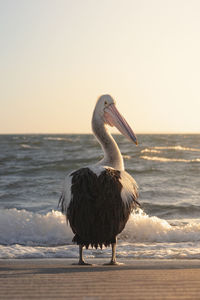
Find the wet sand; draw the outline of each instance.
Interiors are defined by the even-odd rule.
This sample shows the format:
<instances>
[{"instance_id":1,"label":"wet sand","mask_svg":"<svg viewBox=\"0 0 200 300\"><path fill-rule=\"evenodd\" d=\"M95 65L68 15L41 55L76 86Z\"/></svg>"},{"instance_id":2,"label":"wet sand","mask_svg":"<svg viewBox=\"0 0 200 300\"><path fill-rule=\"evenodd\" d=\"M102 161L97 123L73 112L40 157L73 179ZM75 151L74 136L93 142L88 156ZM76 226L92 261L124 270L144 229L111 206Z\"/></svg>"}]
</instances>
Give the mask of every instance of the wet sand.
<instances>
[{"instance_id":1,"label":"wet sand","mask_svg":"<svg viewBox=\"0 0 200 300\"><path fill-rule=\"evenodd\" d=\"M86 300L123 299L200 299L200 260L136 260L132 259L126 260L119 260L125 264L118 266L105 266L102 264L108 261L105 259L93 259L88 261L97 265L91 266L83 266L71 265L77 260L69 259L6 259L0 261L0 299L81 299Z\"/></svg>"}]
</instances>

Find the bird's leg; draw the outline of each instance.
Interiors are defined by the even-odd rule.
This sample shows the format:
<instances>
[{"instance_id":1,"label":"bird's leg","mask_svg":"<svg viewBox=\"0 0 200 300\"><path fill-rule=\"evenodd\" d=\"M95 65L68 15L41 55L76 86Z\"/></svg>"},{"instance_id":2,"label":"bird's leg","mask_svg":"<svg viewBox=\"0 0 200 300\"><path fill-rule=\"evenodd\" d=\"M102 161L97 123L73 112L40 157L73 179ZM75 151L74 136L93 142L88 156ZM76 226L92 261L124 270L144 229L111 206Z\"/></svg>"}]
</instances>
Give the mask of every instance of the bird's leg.
<instances>
[{"instance_id":1,"label":"bird's leg","mask_svg":"<svg viewBox=\"0 0 200 300\"><path fill-rule=\"evenodd\" d=\"M108 263L104 265L121 265L121 263L118 263L116 260L116 243L112 243L112 254L111 261Z\"/></svg>"},{"instance_id":2,"label":"bird's leg","mask_svg":"<svg viewBox=\"0 0 200 300\"><path fill-rule=\"evenodd\" d=\"M115 265L116 261L116 243L113 243L112 246L112 254L111 263L114 263Z\"/></svg>"},{"instance_id":3,"label":"bird's leg","mask_svg":"<svg viewBox=\"0 0 200 300\"><path fill-rule=\"evenodd\" d=\"M79 245L79 260L78 265L90 265L90 264L85 262L83 256L83 246L81 245Z\"/></svg>"},{"instance_id":4,"label":"bird's leg","mask_svg":"<svg viewBox=\"0 0 200 300\"><path fill-rule=\"evenodd\" d=\"M116 257L116 243L112 243L112 255L111 259L110 264L113 265L117 264Z\"/></svg>"}]
</instances>

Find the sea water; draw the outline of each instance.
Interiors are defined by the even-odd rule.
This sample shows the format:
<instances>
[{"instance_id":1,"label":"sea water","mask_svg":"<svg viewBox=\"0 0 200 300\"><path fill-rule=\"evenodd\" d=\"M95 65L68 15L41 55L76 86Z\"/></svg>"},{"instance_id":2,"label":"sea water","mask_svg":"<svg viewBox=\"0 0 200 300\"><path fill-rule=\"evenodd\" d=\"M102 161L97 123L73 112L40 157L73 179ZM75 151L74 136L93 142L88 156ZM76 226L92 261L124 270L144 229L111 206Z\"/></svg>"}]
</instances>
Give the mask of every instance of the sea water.
<instances>
[{"instance_id":1,"label":"sea water","mask_svg":"<svg viewBox=\"0 0 200 300\"><path fill-rule=\"evenodd\" d=\"M65 218L57 207L66 174L73 170L95 163L102 158L102 151L98 143L92 135L0 135L0 258L54 258L59 257L74 258L78 257L78 247L71 242L73 235L69 226L67 226ZM119 258L200 258L200 135L142 135L138 135L139 147L134 145L121 135L114 136L120 148L124 158L126 170L133 176L139 185L141 209L132 214L123 232L119 235L118 240L117 254ZM86 257L109 257L111 253L110 247L102 250L91 249L84 251Z\"/></svg>"}]
</instances>

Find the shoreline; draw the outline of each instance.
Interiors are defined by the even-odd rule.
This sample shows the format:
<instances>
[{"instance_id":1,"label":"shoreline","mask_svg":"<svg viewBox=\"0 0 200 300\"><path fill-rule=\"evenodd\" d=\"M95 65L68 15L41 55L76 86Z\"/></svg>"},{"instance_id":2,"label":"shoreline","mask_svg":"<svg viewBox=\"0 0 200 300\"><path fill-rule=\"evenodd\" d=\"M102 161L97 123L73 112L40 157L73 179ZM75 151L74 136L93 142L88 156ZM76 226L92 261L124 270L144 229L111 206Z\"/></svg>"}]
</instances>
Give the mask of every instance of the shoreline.
<instances>
[{"instance_id":1,"label":"shoreline","mask_svg":"<svg viewBox=\"0 0 200 300\"><path fill-rule=\"evenodd\" d=\"M81 299L86 300L121 299L200 299L200 260L194 259L118 259L123 265L114 266L102 265L108 262L109 258L95 259L87 259L87 262L96 264L92 266L87 266L71 265L77 262L77 259L67 259L59 258L53 259L45 258L39 259L0 259L0 299Z\"/></svg>"},{"instance_id":2,"label":"shoreline","mask_svg":"<svg viewBox=\"0 0 200 300\"><path fill-rule=\"evenodd\" d=\"M167 267L171 269L188 268L200 268L200 259L190 258L192 259L176 258L168 258L170 259L162 258L161 259L155 258L117 258L117 260L121 265L112 266L104 265L110 261L110 256L102 258L85 258L86 262L92 264L84 267L86 268L93 267L107 267L116 268L120 267L121 268L125 267L129 268L140 268L144 267L148 269L163 269ZM46 257L40 258L0 258L0 270L1 272L1 267L5 265L9 265L13 266L13 268L19 265L23 265L23 266L35 264L37 267L41 265L55 266L60 265L67 267L72 266L81 268L85 266L75 265L78 261L78 255L77 258L50 258Z\"/></svg>"}]
</instances>

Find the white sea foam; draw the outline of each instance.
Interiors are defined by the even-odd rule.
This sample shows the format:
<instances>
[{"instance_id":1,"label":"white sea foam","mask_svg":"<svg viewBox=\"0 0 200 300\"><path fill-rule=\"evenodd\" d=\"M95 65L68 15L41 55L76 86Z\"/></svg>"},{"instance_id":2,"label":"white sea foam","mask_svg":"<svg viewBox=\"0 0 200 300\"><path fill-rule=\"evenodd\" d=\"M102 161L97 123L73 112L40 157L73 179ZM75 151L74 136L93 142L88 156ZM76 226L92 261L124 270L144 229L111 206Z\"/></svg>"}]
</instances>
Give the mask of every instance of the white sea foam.
<instances>
[{"instance_id":1,"label":"white sea foam","mask_svg":"<svg viewBox=\"0 0 200 300\"><path fill-rule=\"evenodd\" d=\"M200 149L198 148L183 147L183 146L178 145L176 146L170 146L164 147L166 146L161 147L157 146L156 147L152 147L152 149L168 150L172 150L185 151L200 152Z\"/></svg>"},{"instance_id":2,"label":"white sea foam","mask_svg":"<svg viewBox=\"0 0 200 300\"><path fill-rule=\"evenodd\" d=\"M73 235L70 227L66 225L65 217L58 211L53 211L43 215L36 213L29 212L25 210L9 209L9 210L0 210L0 244L7 245L15 244L34 245L43 245L48 246L68 244L70 243ZM174 226L170 225L167 221L154 216L151 217L145 214L140 209L139 213L132 214L124 230L118 238L124 241L135 242L191 242L200 241L200 222L194 222L191 220L185 225L182 224Z\"/></svg>"},{"instance_id":3,"label":"white sea foam","mask_svg":"<svg viewBox=\"0 0 200 300\"><path fill-rule=\"evenodd\" d=\"M59 244L70 243L72 238L72 233L70 227L66 225L65 217L58 211L54 211L50 212L45 215L29 212L25 210L10 209L8 210L0 210L0 244L8 245L15 244L38 245L55 245Z\"/></svg>"},{"instance_id":4,"label":"white sea foam","mask_svg":"<svg viewBox=\"0 0 200 300\"><path fill-rule=\"evenodd\" d=\"M163 157L151 156L153 157L147 156L140 156L140 158L147 160L155 161L166 162L183 162L187 163L194 162L200 162L200 158L190 159L186 159L170 158Z\"/></svg>"},{"instance_id":5,"label":"white sea foam","mask_svg":"<svg viewBox=\"0 0 200 300\"><path fill-rule=\"evenodd\" d=\"M117 248L117 257L122 258L140 258L175 259L187 258L200 259L200 242L192 243L137 243L132 243L128 242L118 241ZM16 244L8 246L0 245L0 258L74 258L78 259L78 247L75 245L69 245L53 247L27 246ZM109 248L97 249L90 249L84 252L84 257L89 258L106 258L108 261L111 256L111 251L110 246Z\"/></svg>"},{"instance_id":6,"label":"white sea foam","mask_svg":"<svg viewBox=\"0 0 200 300\"><path fill-rule=\"evenodd\" d=\"M180 225L173 226L167 221L154 216L151 217L143 213L140 209L140 212L136 214L132 214L130 218L124 231L121 235L121 239L134 242L172 242L176 243L185 242L193 242L200 241L200 221L194 220L188 220L188 223L184 224L179 222Z\"/></svg>"},{"instance_id":7,"label":"white sea foam","mask_svg":"<svg viewBox=\"0 0 200 300\"><path fill-rule=\"evenodd\" d=\"M130 155L123 155L123 158L128 160L132 158L131 157Z\"/></svg>"},{"instance_id":8,"label":"white sea foam","mask_svg":"<svg viewBox=\"0 0 200 300\"><path fill-rule=\"evenodd\" d=\"M140 152L143 153L161 153L161 151L153 149L149 149L148 148L144 149Z\"/></svg>"},{"instance_id":9,"label":"white sea foam","mask_svg":"<svg viewBox=\"0 0 200 300\"><path fill-rule=\"evenodd\" d=\"M160 153L164 151L162 150L168 150L185 151L200 152L200 149L198 148L193 148L185 147L178 145L177 146L173 146L161 147L157 146L150 148L146 148L141 151L141 153ZM139 157L146 160L165 162L183 162L187 163L194 162L200 162L200 158L189 159L179 158L167 158L167 157L151 156L143 155Z\"/></svg>"},{"instance_id":10,"label":"white sea foam","mask_svg":"<svg viewBox=\"0 0 200 300\"><path fill-rule=\"evenodd\" d=\"M30 145L26 144L21 144L19 145L23 148L28 148L26 149L32 148Z\"/></svg>"},{"instance_id":11,"label":"white sea foam","mask_svg":"<svg viewBox=\"0 0 200 300\"><path fill-rule=\"evenodd\" d=\"M48 140L52 141L50 140L55 141L70 141L68 142L74 141L70 138L58 137L46 137L43 139Z\"/></svg>"},{"instance_id":12,"label":"white sea foam","mask_svg":"<svg viewBox=\"0 0 200 300\"><path fill-rule=\"evenodd\" d=\"M57 246L46 247L42 246L26 246L18 244L15 244L7 246L3 245L0 245L0 258L73 258L78 257L78 247L73 245Z\"/></svg>"},{"instance_id":13,"label":"white sea foam","mask_svg":"<svg viewBox=\"0 0 200 300\"><path fill-rule=\"evenodd\" d=\"M69 226L66 226L65 218L59 211L53 211L44 215L32 213L24 210L11 209L0 211L0 258L21 258L66 257L73 258L78 257L78 246L72 245L71 241L73 235ZM117 252L119 257L164 258L200 258L200 254L199 250L200 244L200 220L189 220L185 223L176 222L177 226L173 226L167 221L154 216L150 217L140 210L136 214L132 214L128 222L124 231L119 235ZM110 248L100 250L91 250L85 251L86 257L106 257L110 256L111 252Z\"/></svg>"},{"instance_id":14,"label":"white sea foam","mask_svg":"<svg viewBox=\"0 0 200 300\"><path fill-rule=\"evenodd\" d=\"M165 147L157 146L151 148L147 148L142 150L141 153L160 153L164 150L170 150L183 151L200 152L200 149L198 148L183 147L183 146L178 145L176 146L169 146ZM183 162L187 163L194 162L200 162L200 158L189 159L179 158L167 158L167 157L151 156L143 155L139 157L146 160L165 162Z\"/></svg>"}]
</instances>

